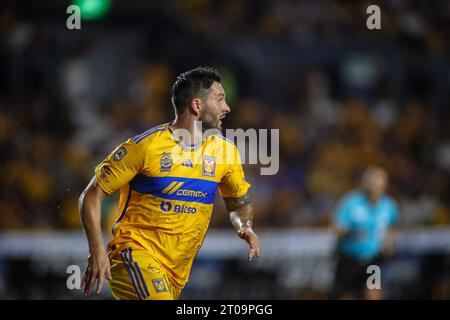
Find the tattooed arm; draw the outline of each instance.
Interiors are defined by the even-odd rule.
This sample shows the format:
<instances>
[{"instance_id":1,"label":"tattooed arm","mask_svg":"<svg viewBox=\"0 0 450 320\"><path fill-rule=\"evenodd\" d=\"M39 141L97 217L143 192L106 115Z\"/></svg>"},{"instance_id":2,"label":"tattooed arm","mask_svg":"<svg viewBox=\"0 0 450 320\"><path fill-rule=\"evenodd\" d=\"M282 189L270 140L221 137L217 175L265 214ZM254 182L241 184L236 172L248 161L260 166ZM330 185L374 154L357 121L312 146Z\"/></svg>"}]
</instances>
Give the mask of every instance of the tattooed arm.
<instances>
[{"instance_id":1,"label":"tattooed arm","mask_svg":"<svg viewBox=\"0 0 450 320\"><path fill-rule=\"evenodd\" d=\"M259 258L260 252L260 244L259 239L252 229L253 219L252 205L249 194L247 193L240 197L236 198L224 197L225 205L230 216L230 220L236 231L239 237L244 240L249 244L250 249L248 255L248 259L250 263L255 255Z\"/></svg>"},{"instance_id":2,"label":"tattooed arm","mask_svg":"<svg viewBox=\"0 0 450 320\"><path fill-rule=\"evenodd\" d=\"M237 198L224 198L225 205L230 215L230 220L236 231L241 238L242 232L246 229L252 229L253 218L251 201L248 192L244 196Z\"/></svg>"}]
</instances>

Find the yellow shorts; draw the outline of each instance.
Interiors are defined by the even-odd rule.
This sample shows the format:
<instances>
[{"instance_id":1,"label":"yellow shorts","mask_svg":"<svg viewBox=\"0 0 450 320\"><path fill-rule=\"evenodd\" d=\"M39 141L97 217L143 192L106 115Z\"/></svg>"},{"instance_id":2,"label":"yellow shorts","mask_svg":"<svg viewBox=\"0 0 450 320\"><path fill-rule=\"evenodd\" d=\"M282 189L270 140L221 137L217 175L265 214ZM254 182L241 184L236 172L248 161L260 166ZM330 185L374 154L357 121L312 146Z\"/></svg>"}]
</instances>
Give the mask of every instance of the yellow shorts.
<instances>
[{"instance_id":1,"label":"yellow shorts","mask_svg":"<svg viewBox=\"0 0 450 320\"><path fill-rule=\"evenodd\" d=\"M144 251L133 249L129 247L120 251L119 256L111 258L111 270L112 280L108 281L109 286L115 299L120 300L175 300L179 298L182 290L171 281L163 267L150 255Z\"/></svg>"}]
</instances>

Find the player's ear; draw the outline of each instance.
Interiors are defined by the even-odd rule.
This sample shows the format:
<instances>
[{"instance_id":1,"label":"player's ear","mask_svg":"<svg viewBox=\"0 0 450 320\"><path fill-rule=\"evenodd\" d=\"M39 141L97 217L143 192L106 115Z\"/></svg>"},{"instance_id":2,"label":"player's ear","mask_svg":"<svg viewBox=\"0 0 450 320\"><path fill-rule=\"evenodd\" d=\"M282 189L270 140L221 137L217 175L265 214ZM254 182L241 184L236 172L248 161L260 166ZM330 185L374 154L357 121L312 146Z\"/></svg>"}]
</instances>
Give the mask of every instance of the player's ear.
<instances>
[{"instance_id":1,"label":"player's ear","mask_svg":"<svg viewBox=\"0 0 450 320\"><path fill-rule=\"evenodd\" d=\"M195 99L192 99L190 106L191 111L194 115L198 116L200 115L202 106L201 105L201 100L197 98L193 98Z\"/></svg>"}]
</instances>

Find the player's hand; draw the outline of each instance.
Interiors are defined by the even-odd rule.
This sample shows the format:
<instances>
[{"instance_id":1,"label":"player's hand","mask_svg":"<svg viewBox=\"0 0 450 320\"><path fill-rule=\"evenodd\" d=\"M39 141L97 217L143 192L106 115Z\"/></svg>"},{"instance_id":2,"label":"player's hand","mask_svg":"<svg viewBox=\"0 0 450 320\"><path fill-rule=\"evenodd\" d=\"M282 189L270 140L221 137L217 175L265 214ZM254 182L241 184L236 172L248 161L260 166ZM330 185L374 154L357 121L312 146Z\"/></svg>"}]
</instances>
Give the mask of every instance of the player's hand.
<instances>
[{"instance_id":1,"label":"player's hand","mask_svg":"<svg viewBox=\"0 0 450 320\"><path fill-rule=\"evenodd\" d=\"M82 289L84 286L84 294L88 296L95 285L95 281L97 281L97 288L96 293L99 294L102 290L104 275L108 280L112 280L110 269L110 263L105 249L101 249L90 254L88 258L88 264L82 279L81 285Z\"/></svg>"},{"instance_id":2,"label":"player's hand","mask_svg":"<svg viewBox=\"0 0 450 320\"><path fill-rule=\"evenodd\" d=\"M247 242L250 248L248 255L248 261L250 262L253 260L254 256L259 257L260 255L260 242L258 237L254 232L252 229L244 229L244 230L240 232L239 236Z\"/></svg>"}]
</instances>

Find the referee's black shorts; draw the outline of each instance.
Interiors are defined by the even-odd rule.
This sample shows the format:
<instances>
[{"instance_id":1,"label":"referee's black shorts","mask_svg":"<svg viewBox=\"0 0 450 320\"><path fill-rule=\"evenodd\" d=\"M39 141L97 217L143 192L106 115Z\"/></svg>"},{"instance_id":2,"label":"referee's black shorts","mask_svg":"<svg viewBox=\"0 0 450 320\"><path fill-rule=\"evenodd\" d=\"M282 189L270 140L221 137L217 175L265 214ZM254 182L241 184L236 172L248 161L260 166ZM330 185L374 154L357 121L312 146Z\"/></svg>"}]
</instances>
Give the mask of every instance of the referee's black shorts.
<instances>
[{"instance_id":1,"label":"referee's black shorts","mask_svg":"<svg viewBox=\"0 0 450 320\"><path fill-rule=\"evenodd\" d=\"M381 257L376 257L369 260L361 260L357 259L339 251L337 251L337 264L334 282L331 297L333 299L339 299L344 295L349 293L353 294L357 298L361 298L362 293L366 286L367 280L370 274L367 274L367 268L371 265L381 265Z\"/></svg>"}]
</instances>

